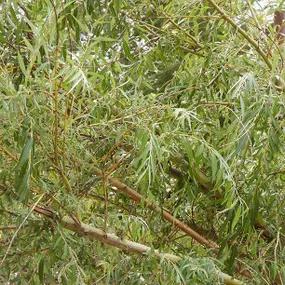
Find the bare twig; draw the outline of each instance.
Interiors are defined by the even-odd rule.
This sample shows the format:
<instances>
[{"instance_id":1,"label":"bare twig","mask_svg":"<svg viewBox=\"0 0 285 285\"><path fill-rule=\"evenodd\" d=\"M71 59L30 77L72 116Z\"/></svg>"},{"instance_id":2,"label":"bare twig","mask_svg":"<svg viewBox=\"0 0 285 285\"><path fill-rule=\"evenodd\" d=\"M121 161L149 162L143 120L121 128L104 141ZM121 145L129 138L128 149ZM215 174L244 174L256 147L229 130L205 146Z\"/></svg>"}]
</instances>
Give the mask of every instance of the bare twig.
<instances>
[{"instance_id":1,"label":"bare twig","mask_svg":"<svg viewBox=\"0 0 285 285\"><path fill-rule=\"evenodd\" d=\"M0 227L0 231L14 230L18 228L17 227L16 225L12 225L8 226L4 226Z\"/></svg>"}]
</instances>

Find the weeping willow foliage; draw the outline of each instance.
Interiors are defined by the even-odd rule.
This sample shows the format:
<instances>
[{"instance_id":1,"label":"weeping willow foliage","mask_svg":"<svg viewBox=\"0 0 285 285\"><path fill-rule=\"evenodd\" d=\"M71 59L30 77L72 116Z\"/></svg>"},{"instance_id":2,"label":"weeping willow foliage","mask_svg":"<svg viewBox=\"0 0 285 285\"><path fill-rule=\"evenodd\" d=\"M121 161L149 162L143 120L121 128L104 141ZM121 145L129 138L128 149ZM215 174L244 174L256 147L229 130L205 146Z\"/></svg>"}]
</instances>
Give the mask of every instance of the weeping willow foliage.
<instances>
[{"instance_id":1,"label":"weeping willow foliage","mask_svg":"<svg viewBox=\"0 0 285 285\"><path fill-rule=\"evenodd\" d=\"M218 284L222 282L216 275L217 268L249 284L285 284L284 246L285 240L285 199L284 195L285 163L284 155L285 105L284 88L280 87L284 77L283 47L277 44L275 32L270 23L275 9L282 9L282 3L271 2L267 9L260 8L259 1L202 1L169 0L165 1L133 0L92 1L58 0L20 1L20 0L1 1L0 28L0 196L0 276L1 284ZM162 251L182 256L183 260L177 263L157 259L151 255L143 256L131 254L87 239L63 228L55 219L47 219L33 211L37 206L56 212L57 218L67 215L104 230ZM143 200L138 205L94 172L98 168L106 175L116 177L137 191L146 199L154 201L206 238L216 242L220 247L216 251L204 247L163 219L161 215L148 209Z\"/></svg>"}]
</instances>

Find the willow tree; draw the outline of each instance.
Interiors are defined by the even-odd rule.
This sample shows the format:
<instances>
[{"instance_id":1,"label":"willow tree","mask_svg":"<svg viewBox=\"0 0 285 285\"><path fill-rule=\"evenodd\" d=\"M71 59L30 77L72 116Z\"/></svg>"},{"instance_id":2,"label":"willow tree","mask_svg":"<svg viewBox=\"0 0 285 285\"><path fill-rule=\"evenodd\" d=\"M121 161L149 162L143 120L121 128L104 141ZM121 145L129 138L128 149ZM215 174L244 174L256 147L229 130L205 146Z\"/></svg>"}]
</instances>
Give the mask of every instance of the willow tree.
<instances>
[{"instance_id":1,"label":"willow tree","mask_svg":"<svg viewBox=\"0 0 285 285\"><path fill-rule=\"evenodd\" d=\"M2 284L240 284L283 284L285 279L284 248L284 97L283 48L277 26L271 25L274 11L283 9L280 3L272 3L265 10L255 1L172 0L167 1L131 0L96 1L54 0L27 1L8 0L1 3L0 29L1 55L0 80L0 196L1 225L0 230L0 279Z\"/></svg>"}]
</instances>

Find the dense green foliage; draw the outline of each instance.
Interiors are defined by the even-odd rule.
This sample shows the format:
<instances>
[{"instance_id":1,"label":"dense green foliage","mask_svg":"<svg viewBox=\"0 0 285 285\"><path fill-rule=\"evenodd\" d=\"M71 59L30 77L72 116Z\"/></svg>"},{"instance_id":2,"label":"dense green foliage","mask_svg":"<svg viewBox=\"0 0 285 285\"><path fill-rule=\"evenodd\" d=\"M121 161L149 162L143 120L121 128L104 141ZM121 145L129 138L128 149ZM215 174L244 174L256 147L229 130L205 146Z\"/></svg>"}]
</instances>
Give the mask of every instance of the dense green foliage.
<instances>
[{"instance_id":1,"label":"dense green foliage","mask_svg":"<svg viewBox=\"0 0 285 285\"><path fill-rule=\"evenodd\" d=\"M258 50L211 5L212 1L184 0L151 1L147 0L78 1L72 0L47 0L31 1L9 0L1 3L0 28L1 58L0 77L0 282L10 284L220 284L216 273L216 267L250 284L285 284L285 264L284 129L285 96L282 87L276 85L284 76L282 48L277 46L274 33L265 19L278 5L264 11L258 9L257 1L218 1L229 17L254 41L266 55L270 64L266 63ZM54 210L59 218L65 215L72 215L83 222L163 251L183 256L184 260L177 264L150 256L135 255L87 239L65 229L54 219L47 219L33 210L36 206ZM107 175L118 178L147 198L156 202L202 235L220 245L218 252L205 248L164 220L161 215L148 209L144 202L136 204L106 181L95 175L97 167Z\"/></svg>"}]
</instances>

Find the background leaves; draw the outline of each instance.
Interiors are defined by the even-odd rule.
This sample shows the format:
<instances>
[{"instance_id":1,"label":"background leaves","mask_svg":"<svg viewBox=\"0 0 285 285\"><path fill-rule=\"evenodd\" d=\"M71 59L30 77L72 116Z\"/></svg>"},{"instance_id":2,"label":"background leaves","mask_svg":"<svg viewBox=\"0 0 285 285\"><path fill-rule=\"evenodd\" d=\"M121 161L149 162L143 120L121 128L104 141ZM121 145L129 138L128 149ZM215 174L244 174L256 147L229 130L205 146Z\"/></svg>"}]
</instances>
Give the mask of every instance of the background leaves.
<instances>
[{"instance_id":1,"label":"background leaves","mask_svg":"<svg viewBox=\"0 0 285 285\"><path fill-rule=\"evenodd\" d=\"M273 1L261 9L259 1L238 1L219 4L232 20L256 41L274 67L270 70L255 48L206 1L150 1L146 0L82 1L14 1L1 3L0 28L1 65L0 70L0 229L1 255L5 254L14 231L26 217L32 205L44 194L39 206L54 210L58 216L71 214L88 224L161 250L185 256L184 264L173 265L150 256L145 259L106 247L64 230L52 220L45 220L35 213L31 214L17 235L0 272L1 281L23 284L91 284L95 280L100 284L220 284L214 271L218 268L245 280L247 284L284 284L284 92L276 82L276 77L284 80L282 47L277 46L275 30L270 27L275 9L282 7L282 1ZM135 204L95 174L97 168L134 188L145 198L154 200L205 237L213 240L221 246L218 253L200 246L168 224L161 217L145 207L144 202Z\"/></svg>"}]
</instances>

